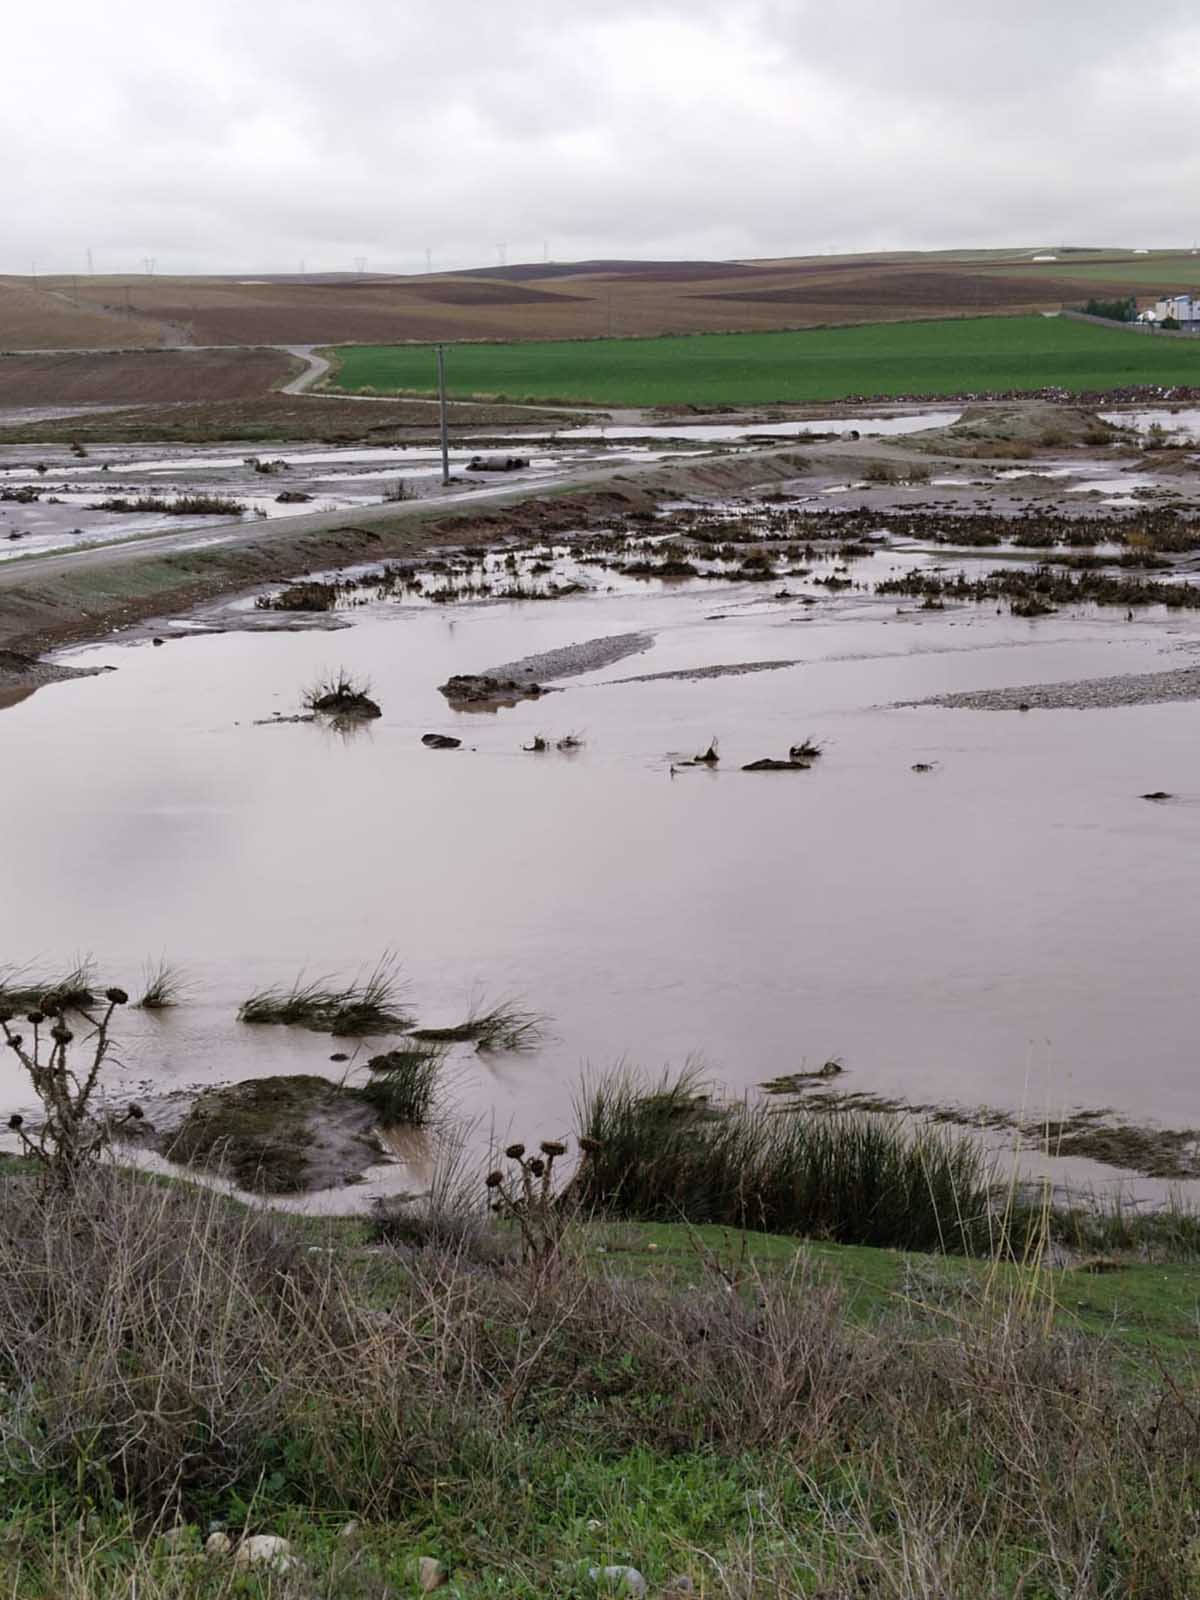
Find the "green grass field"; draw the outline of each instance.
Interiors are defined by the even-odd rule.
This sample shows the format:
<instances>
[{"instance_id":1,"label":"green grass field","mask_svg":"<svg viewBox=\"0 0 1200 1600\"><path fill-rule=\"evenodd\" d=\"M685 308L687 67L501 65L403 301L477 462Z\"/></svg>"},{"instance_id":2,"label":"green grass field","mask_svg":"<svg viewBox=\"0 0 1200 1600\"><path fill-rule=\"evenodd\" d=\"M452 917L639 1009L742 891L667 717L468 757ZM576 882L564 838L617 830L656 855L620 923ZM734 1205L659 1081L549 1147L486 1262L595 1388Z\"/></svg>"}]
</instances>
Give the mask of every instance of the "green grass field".
<instances>
[{"instance_id":1,"label":"green grass field","mask_svg":"<svg viewBox=\"0 0 1200 1600\"><path fill-rule=\"evenodd\" d=\"M861 396L939 395L1061 387L1073 393L1136 384L1200 384L1200 341L1167 340L1060 319L995 317L931 322L883 324L794 332L504 344L461 344L447 348L447 388L454 398L481 396L619 405L809 403ZM398 346L346 346L336 349L336 385L349 392L430 394L437 383L432 346Z\"/></svg>"},{"instance_id":2,"label":"green grass field","mask_svg":"<svg viewBox=\"0 0 1200 1600\"><path fill-rule=\"evenodd\" d=\"M1057 277L1099 282L1128 284L1144 293L1149 286L1186 291L1200 288L1200 256L1182 254L1174 257L1153 258L1137 258L1116 262L1086 262L1076 265L1070 257L1060 258L1058 264L1039 266L1036 270Z\"/></svg>"}]
</instances>

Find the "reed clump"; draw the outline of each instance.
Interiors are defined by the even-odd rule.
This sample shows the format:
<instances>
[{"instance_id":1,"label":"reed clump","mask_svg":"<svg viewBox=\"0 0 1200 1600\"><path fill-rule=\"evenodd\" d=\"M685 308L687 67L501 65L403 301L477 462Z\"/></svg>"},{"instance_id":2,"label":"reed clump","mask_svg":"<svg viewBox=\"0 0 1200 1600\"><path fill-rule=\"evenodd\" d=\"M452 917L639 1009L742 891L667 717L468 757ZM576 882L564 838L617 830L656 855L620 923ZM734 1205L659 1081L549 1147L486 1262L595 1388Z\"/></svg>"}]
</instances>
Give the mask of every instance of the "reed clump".
<instances>
[{"instance_id":1,"label":"reed clump","mask_svg":"<svg viewBox=\"0 0 1200 1600\"><path fill-rule=\"evenodd\" d=\"M371 1077L359 1092L378 1115L381 1126L388 1128L399 1126L424 1128L433 1120L436 1098L444 1061L444 1046L433 1042L408 1043L368 1061Z\"/></svg>"},{"instance_id":2,"label":"reed clump","mask_svg":"<svg viewBox=\"0 0 1200 1600\"><path fill-rule=\"evenodd\" d=\"M401 1003L402 988L396 959L386 952L373 970L341 985L327 977L305 980L301 974L290 987L272 987L254 993L239 1007L238 1020L253 1025L283 1024L344 1036L404 1031L411 1024L412 1018Z\"/></svg>"},{"instance_id":3,"label":"reed clump","mask_svg":"<svg viewBox=\"0 0 1200 1600\"><path fill-rule=\"evenodd\" d=\"M992 1171L978 1144L940 1131L911 1128L895 1120L861 1115L817 1116L716 1100L697 1072L685 1070L650 1087L623 1070L590 1083L576 1107L579 1130L594 1152L580 1171L581 1200L599 1211L641 1220L688 1221L828 1238L837 1242L968 1253L985 1241L992 1204Z\"/></svg>"}]
</instances>

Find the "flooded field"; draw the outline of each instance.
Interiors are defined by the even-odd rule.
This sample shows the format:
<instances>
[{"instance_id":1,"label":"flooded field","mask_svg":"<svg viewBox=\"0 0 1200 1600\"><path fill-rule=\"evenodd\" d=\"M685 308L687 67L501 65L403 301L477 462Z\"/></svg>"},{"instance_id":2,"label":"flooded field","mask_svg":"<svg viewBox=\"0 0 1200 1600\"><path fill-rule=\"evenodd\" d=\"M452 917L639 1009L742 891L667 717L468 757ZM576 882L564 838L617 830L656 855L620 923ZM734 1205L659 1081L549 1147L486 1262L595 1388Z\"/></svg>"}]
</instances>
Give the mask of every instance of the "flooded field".
<instances>
[{"instance_id":1,"label":"flooded field","mask_svg":"<svg viewBox=\"0 0 1200 1600\"><path fill-rule=\"evenodd\" d=\"M419 498L440 487L441 452L426 445L392 445L361 447L264 448L256 455L222 446L131 448L96 445L79 455L60 446L0 446L0 561L189 528L361 508L401 497ZM681 447L748 447L750 439L782 439L810 435L899 436L954 422L959 412L914 409L887 416L811 419L781 423L690 423L607 427L583 426L554 433L511 433L498 448L495 439L484 435L455 444L449 456L456 497L494 491L501 483L548 484L595 460L611 464L669 457ZM523 466L498 472L494 464L518 454Z\"/></svg>"},{"instance_id":2,"label":"flooded field","mask_svg":"<svg viewBox=\"0 0 1200 1600\"><path fill-rule=\"evenodd\" d=\"M391 575L343 592L329 616L341 630L242 631L251 600L174 629L69 655L71 663L116 670L48 688L2 714L5 959L61 966L83 949L132 990L145 960L166 955L191 977L188 1002L167 1014L124 1013L119 1081L158 1105L198 1085L279 1073L354 1074L376 1049L293 1028L241 1025L235 1011L253 991L306 973L352 975L395 952L414 1014L427 1026L458 1023L474 1003L514 996L551 1020L537 1052L483 1057L464 1044L450 1054L450 1096L478 1136L550 1137L567 1129L581 1075L626 1060L654 1071L696 1059L739 1092L838 1059L847 1092L1043 1117L1079 1106L1186 1129L1194 1115L1195 984L1190 936L1200 872L1200 758L1194 701L1016 713L915 704L937 695L1158 673L1197 664L1200 614L1076 606L1028 619L988 603L928 607L874 589L915 569L991 570L998 551L926 548L909 538L864 554L834 548L779 554L767 582L717 550L705 576L639 577L624 568L665 558L660 545L526 548ZM449 678L616 636L636 636L604 667L548 679L553 692L488 709L457 708L438 690ZM306 686L338 665L369 681L383 716L354 730L296 721ZM808 768L743 771L808 739L822 747ZM403 1165L374 1173L355 1201L412 1178ZM1074 1162L1074 1177L1129 1181L1110 1167ZM429 732L461 739L459 749L424 748ZM28 1093L6 1065L5 1104ZM688 765L716 740L718 763ZM43 780L67 762L70 781Z\"/></svg>"}]
</instances>

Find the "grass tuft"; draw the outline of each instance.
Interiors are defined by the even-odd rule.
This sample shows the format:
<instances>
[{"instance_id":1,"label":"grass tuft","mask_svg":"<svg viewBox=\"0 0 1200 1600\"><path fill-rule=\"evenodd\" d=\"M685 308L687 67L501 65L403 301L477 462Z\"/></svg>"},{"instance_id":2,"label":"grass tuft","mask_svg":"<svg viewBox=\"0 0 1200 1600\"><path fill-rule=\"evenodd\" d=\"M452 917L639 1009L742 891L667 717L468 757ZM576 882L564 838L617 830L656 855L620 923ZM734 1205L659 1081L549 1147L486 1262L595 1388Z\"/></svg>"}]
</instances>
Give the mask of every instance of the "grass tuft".
<instances>
[{"instance_id":1,"label":"grass tuft","mask_svg":"<svg viewBox=\"0 0 1200 1600\"><path fill-rule=\"evenodd\" d=\"M96 964L92 955L78 955L70 968L59 974L37 974L30 965L10 965L0 968L0 1004L13 1010L28 1009L46 1000L61 1009L76 1010L96 1003Z\"/></svg>"},{"instance_id":2,"label":"grass tuft","mask_svg":"<svg viewBox=\"0 0 1200 1600\"><path fill-rule=\"evenodd\" d=\"M275 987L257 992L244 1002L237 1013L240 1021L251 1024L278 1024L300 1026L337 1035L352 1035L404 1031L413 1020L400 1004L401 989L398 964L392 953L386 951L372 971L364 977L360 975L346 985L338 986L326 977L304 982L302 974L289 988Z\"/></svg>"},{"instance_id":3,"label":"grass tuft","mask_svg":"<svg viewBox=\"0 0 1200 1600\"><path fill-rule=\"evenodd\" d=\"M157 961L147 961L143 970L143 992L137 1004L140 1009L155 1010L166 1009L178 1005L188 987L188 981L180 968L161 958Z\"/></svg>"}]
</instances>

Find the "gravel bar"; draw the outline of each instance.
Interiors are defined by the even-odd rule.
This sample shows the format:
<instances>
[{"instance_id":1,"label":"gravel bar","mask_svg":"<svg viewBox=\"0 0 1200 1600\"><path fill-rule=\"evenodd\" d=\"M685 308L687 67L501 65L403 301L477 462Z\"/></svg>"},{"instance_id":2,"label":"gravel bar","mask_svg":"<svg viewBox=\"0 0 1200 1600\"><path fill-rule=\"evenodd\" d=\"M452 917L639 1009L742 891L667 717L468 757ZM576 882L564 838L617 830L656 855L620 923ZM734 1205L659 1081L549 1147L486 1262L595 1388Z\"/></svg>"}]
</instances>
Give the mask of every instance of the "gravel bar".
<instances>
[{"instance_id":1,"label":"gravel bar","mask_svg":"<svg viewBox=\"0 0 1200 1600\"><path fill-rule=\"evenodd\" d=\"M545 682L598 670L624 658L648 650L654 643L654 634L634 632L579 642L486 669L487 675L502 680Z\"/></svg>"},{"instance_id":2,"label":"gravel bar","mask_svg":"<svg viewBox=\"0 0 1200 1600\"><path fill-rule=\"evenodd\" d=\"M668 680L697 681L725 676L736 676L785 669L802 664L798 659L778 659L769 661L723 664L638 675L609 681L610 685L639 683Z\"/></svg>"},{"instance_id":3,"label":"gravel bar","mask_svg":"<svg viewBox=\"0 0 1200 1600\"><path fill-rule=\"evenodd\" d=\"M1010 688L961 692L896 703L905 706L937 706L978 710L1065 709L1090 710L1200 699L1200 666L1144 674L1129 674L1067 682L1028 685Z\"/></svg>"}]
</instances>

